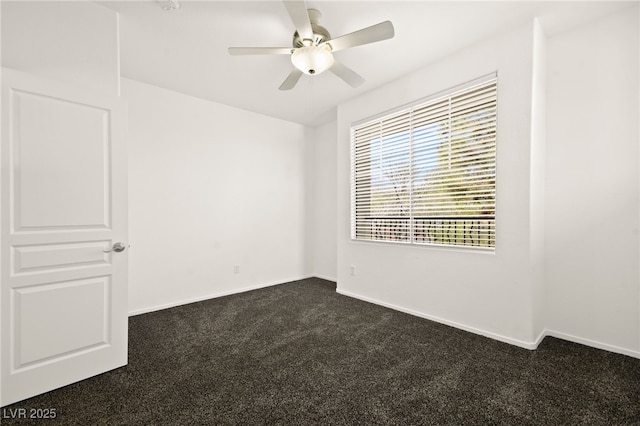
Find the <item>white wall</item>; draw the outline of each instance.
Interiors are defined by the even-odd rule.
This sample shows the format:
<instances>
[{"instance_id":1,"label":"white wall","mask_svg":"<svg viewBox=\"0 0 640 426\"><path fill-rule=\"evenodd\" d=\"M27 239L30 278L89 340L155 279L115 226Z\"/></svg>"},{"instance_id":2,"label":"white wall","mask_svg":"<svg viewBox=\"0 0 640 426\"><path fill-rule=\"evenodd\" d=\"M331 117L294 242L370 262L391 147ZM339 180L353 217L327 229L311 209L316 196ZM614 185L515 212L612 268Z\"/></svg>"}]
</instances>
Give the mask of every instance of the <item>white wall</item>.
<instances>
[{"instance_id":1,"label":"white wall","mask_svg":"<svg viewBox=\"0 0 640 426\"><path fill-rule=\"evenodd\" d=\"M639 53L638 6L566 33L548 39L548 70L546 182L546 258L547 328L574 340L623 352L630 351L640 355L639 196L639 160L638 99Z\"/></svg>"},{"instance_id":2,"label":"white wall","mask_svg":"<svg viewBox=\"0 0 640 426\"><path fill-rule=\"evenodd\" d=\"M335 120L314 129L313 138L313 153L311 163L313 187L312 191L313 197L313 202L312 206L314 213L310 238L313 242L312 260L312 275L334 281L337 279L337 255L336 251L337 219L336 209L337 171L336 142L337 123Z\"/></svg>"},{"instance_id":3,"label":"white wall","mask_svg":"<svg viewBox=\"0 0 640 426\"><path fill-rule=\"evenodd\" d=\"M118 17L116 12L91 2L58 2L2 1L1 38L2 66L11 68L81 87L117 95L119 88L119 71Z\"/></svg>"},{"instance_id":4,"label":"white wall","mask_svg":"<svg viewBox=\"0 0 640 426\"><path fill-rule=\"evenodd\" d=\"M338 179L338 291L457 326L525 347L531 347L538 336L533 324L534 308L532 297L535 283L531 269L530 226L530 182L533 28L532 24L469 48L430 66L339 106L337 131ZM350 153L349 128L352 123L498 70L498 119L496 245L496 254L429 247L411 247L380 243L350 242ZM356 266L356 276L350 276L349 265Z\"/></svg>"},{"instance_id":5,"label":"white wall","mask_svg":"<svg viewBox=\"0 0 640 426\"><path fill-rule=\"evenodd\" d=\"M305 269L306 246L305 241L305 164L306 134L303 126L192 97L123 78L122 93L129 103L129 157L130 257L129 304L130 312L137 313L177 304L301 278L312 272ZM234 265L239 265L239 273L234 273Z\"/></svg>"}]
</instances>

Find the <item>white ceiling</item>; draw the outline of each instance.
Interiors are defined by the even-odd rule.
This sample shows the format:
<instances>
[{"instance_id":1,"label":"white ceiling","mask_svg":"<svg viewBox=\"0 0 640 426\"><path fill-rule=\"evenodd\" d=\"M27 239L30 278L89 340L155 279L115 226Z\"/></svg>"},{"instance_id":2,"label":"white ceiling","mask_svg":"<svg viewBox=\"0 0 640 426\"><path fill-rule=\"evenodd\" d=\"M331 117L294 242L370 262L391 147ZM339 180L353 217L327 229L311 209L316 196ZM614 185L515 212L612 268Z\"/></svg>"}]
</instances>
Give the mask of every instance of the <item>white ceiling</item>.
<instances>
[{"instance_id":1,"label":"white ceiling","mask_svg":"<svg viewBox=\"0 0 640 426\"><path fill-rule=\"evenodd\" d=\"M353 97L377 87L483 39L523 24L534 17L539 17L547 34L551 36L566 29L629 6L631 2L550 2L502 1L496 2L474 1L470 2L398 1L346 1L308 0L307 5L323 12L321 23L335 37L390 19L395 27L395 37L389 40L336 52L335 57L364 77L367 82L355 90L330 72L311 77L304 75L292 91L277 90L292 68L289 56L230 56L226 49L231 46L290 47L294 29L283 3L278 1L181 1L179 11L163 12L164 1L142 1L106 2L101 4L120 12L121 62L122 76L232 106L311 126L324 123L332 117L337 105Z\"/></svg>"}]
</instances>

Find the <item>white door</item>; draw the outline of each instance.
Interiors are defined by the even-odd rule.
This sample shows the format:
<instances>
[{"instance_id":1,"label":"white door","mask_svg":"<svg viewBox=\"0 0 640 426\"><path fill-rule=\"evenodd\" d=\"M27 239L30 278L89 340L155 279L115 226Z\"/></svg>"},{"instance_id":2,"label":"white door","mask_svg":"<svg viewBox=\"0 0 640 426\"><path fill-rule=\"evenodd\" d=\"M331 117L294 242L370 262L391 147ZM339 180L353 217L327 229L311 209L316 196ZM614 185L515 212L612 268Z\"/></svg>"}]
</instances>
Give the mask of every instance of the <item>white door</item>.
<instances>
[{"instance_id":1,"label":"white door","mask_svg":"<svg viewBox=\"0 0 640 426\"><path fill-rule=\"evenodd\" d=\"M2 69L2 120L0 198L1 244L0 339L0 405L6 405L95 375L125 365L127 361L127 251L105 253L117 242L127 243L127 173L125 143L125 105L120 98L93 94L85 90L7 69Z\"/></svg>"}]
</instances>

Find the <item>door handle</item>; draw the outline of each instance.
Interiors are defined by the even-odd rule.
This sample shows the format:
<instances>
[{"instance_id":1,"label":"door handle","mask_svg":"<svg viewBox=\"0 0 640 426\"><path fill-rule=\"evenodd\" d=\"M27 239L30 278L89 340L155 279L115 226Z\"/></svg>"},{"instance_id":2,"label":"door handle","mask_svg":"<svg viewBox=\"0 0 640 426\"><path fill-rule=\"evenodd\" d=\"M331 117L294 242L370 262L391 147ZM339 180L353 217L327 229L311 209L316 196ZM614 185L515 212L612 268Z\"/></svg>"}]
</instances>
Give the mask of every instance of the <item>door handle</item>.
<instances>
[{"instance_id":1,"label":"door handle","mask_svg":"<svg viewBox=\"0 0 640 426\"><path fill-rule=\"evenodd\" d=\"M128 247L130 247L130 245L126 246L122 243L120 242L116 242L110 250L104 251L103 252L105 253L116 252L118 253L123 251Z\"/></svg>"}]
</instances>

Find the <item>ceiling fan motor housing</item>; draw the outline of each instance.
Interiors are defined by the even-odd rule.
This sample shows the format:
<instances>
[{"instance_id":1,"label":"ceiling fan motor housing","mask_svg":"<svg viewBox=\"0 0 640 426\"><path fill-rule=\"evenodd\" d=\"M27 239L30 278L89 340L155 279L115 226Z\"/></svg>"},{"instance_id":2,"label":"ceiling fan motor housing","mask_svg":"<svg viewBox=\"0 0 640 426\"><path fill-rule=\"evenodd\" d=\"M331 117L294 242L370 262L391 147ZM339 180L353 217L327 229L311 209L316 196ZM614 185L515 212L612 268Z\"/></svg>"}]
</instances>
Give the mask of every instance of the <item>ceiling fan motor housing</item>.
<instances>
[{"instance_id":1,"label":"ceiling fan motor housing","mask_svg":"<svg viewBox=\"0 0 640 426\"><path fill-rule=\"evenodd\" d=\"M296 48L313 45L318 45L332 39L327 29L320 25L319 26L319 21L322 16L321 12L315 9L308 9L308 13L311 26L313 33L313 40L305 40L295 31L293 37L293 47Z\"/></svg>"}]
</instances>

